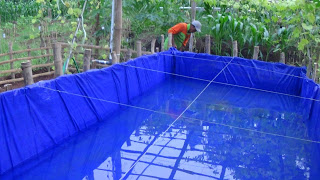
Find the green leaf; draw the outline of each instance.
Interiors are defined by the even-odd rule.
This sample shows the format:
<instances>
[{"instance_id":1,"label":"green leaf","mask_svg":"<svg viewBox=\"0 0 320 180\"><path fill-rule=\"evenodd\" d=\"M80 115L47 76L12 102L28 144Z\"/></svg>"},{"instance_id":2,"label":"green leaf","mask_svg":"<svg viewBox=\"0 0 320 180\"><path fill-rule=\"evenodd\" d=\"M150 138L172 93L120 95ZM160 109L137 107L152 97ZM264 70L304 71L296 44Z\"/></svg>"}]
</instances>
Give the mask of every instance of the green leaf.
<instances>
[{"instance_id":1,"label":"green leaf","mask_svg":"<svg viewBox=\"0 0 320 180\"><path fill-rule=\"evenodd\" d=\"M298 50L303 51L305 46L310 42L306 39L301 39L301 40L298 45Z\"/></svg>"},{"instance_id":2,"label":"green leaf","mask_svg":"<svg viewBox=\"0 0 320 180\"><path fill-rule=\"evenodd\" d=\"M71 8L68 9L68 14L71 15L73 15L73 9Z\"/></svg>"},{"instance_id":3,"label":"green leaf","mask_svg":"<svg viewBox=\"0 0 320 180\"><path fill-rule=\"evenodd\" d=\"M313 26L311 25L307 25L304 23L302 23L302 26L304 29L309 31L312 30Z\"/></svg>"},{"instance_id":4,"label":"green leaf","mask_svg":"<svg viewBox=\"0 0 320 180\"><path fill-rule=\"evenodd\" d=\"M315 18L314 14L310 13L307 15L307 17L308 21L312 24L314 24L316 18Z\"/></svg>"},{"instance_id":5,"label":"green leaf","mask_svg":"<svg viewBox=\"0 0 320 180\"><path fill-rule=\"evenodd\" d=\"M274 16L271 17L273 18L271 18L273 22L278 22L278 17Z\"/></svg>"},{"instance_id":6,"label":"green leaf","mask_svg":"<svg viewBox=\"0 0 320 180\"><path fill-rule=\"evenodd\" d=\"M294 38L298 38L300 36L301 32L302 31L298 28L295 28L293 32L293 36Z\"/></svg>"}]
</instances>

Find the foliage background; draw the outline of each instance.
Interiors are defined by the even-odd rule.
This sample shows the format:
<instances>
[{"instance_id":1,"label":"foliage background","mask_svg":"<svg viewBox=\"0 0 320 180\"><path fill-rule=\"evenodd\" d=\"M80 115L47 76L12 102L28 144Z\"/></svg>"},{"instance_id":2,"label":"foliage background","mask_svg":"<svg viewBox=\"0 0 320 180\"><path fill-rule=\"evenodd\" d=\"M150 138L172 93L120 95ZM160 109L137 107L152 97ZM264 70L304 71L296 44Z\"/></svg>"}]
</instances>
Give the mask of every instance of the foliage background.
<instances>
[{"instance_id":1,"label":"foliage background","mask_svg":"<svg viewBox=\"0 0 320 180\"><path fill-rule=\"evenodd\" d=\"M203 28L202 33L196 33L196 43L195 50L203 53L204 36L209 33L212 38L212 53L220 55L230 55L232 47L232 41L237 40L241 57L252 58L253 49L256 45L260 46L261 51L258 59L269 61L278 61L280 52L285 52L288 57L293 54L294 60L290 63L298 66L311 64L319 60L318 49L318 43L320 43L320 4L319 0L279 0L275 2L268 0L197 0L197 6L202 8L197 11L196 18L202 22ZM7 41L14 41L14 50L25 49L27 44L35 47L39 46L40 35L48 36L53 32L58 32L59 41L70 42L77 25L77 18L81 12L85 0L10 0L0 0L1 26L0 30L2 35L0 49L0 54L8 51ZM190 22L190 11L179 8L190 6L190 0L128 0L123 2L123 35L122 44L123 48L134 48L134 42L139 39L143 41L143 46L148 50L152 38L159 39L161 34L165 34L170 27L180 22ZM109 46L111 18L111 0L89 0L84 15L84 27L79 30L77 42L106 46ZM84 39L84 31L88 35ZM51 12L48 17L50 8Z\"/></svg>"}]
</instances>

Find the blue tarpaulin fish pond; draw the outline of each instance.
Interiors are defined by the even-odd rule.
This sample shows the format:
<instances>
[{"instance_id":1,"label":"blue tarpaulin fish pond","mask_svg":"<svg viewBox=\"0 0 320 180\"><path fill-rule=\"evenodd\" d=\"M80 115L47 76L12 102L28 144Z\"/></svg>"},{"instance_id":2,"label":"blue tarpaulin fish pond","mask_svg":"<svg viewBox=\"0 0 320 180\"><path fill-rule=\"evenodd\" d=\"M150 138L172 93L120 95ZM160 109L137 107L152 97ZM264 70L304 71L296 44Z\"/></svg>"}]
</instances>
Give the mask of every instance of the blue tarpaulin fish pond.
<instances>
[{"instance_id":1,"label":"blue tarpaulin fish pond","mask_svg":"<svg viewBox=\"0 0 320 180\"><path fill-rule=\"evenodd\" d=\"M141 57L106 68L73 75L64 75L52 80L39 82L29 86L0 94L0 179L160 179L320 179L320 96L319 85L307 77L305 67L294 67L279 63L271 63L234 57L226 57L177 51L173 48L168 51Z\"/></svg>"}]
</instances>

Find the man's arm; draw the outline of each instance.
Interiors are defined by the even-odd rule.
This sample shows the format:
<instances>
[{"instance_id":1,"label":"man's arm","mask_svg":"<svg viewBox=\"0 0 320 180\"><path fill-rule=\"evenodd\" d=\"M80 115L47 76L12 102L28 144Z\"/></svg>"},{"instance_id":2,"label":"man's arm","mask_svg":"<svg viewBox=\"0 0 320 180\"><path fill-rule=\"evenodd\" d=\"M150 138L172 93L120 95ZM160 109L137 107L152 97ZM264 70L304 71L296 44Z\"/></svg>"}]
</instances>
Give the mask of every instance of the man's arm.
<instances>
[{"instance_id":1,"label":"man's arm","mask_svg":"<svg viewBox=\"0 0 320 180\"><path fill-rule=\"evenodd\" d=\"M186 46L190 38L190 35L187 35L183 43L183 46Z\"/></svg>"},{"instance_id":2,"label":"man's arm","mask_svg":"<svg viewBox=\"0 0 320 180\"><path fill-rule=\"evenodd\" d=\"M169 33L174 34L172 35L177 34L183 31L184 25L183 23L179 23L169 29L168 32ZM178 47L175 45L174 39L174 35L172 38L172 47L176 47L174 48Z\"/></svg>"}]
</instances>

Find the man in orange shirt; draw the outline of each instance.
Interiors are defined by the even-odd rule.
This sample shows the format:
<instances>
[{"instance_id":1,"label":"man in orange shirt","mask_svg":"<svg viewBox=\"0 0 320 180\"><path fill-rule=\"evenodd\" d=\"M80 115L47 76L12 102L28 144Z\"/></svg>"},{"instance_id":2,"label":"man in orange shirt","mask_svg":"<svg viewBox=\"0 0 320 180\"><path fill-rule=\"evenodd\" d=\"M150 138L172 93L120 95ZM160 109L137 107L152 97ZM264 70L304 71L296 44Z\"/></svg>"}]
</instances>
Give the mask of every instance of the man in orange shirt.
<instances>
[{"instance_id":1,"label":"man in orange shirt","mask_svg":"<svg viewBox=\"0 0 320 180\"><path fill-rule=\"evenodd\" d=\"M172 43L172 47L174 47L181 51L184 51L185 46L186 46L191 34L192 33L197 32L201 32L201 24L200 22L195 20L191 24L183 23L179 23L169 29L168 32L169 33L173 34ZM166 38L165 42L164 47L167 51L168 47L168 38Z\"/></svg>"}]
</instances>

